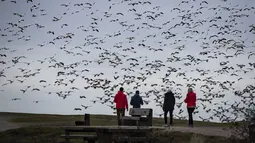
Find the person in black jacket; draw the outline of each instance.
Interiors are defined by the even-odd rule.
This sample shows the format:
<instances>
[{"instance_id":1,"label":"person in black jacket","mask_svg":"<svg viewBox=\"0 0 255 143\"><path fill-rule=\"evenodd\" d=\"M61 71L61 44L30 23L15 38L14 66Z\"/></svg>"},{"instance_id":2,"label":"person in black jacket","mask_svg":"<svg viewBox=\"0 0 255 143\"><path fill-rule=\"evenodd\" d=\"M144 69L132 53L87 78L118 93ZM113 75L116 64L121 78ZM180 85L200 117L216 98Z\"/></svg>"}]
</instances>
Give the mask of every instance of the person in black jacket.
<instances>
[{"instance_id":1,"label":"person in black jacket","mask_svg":"<svg viewBox=\"0 0 255 143\"><path fill-rule=\"evenodd\" d=\"M141 108L141 105L143 105L143 100L141 96L139 95L139 91L137 90L134 96L131 97L131 99L130 104L133 105L133 108Z\"/></svg>"},{"instance_id":2,"label":"person in black jacket","mask_svg":"<svg viewBox=\"0 0 255 143\"><path fill-rule=\"evenodd\" d=\"M173 91L167 91L169 92L165 93L163 107L164 114L165 126L169 126L167 123L167 115L169 111L170 117L170 125L173 125L173 112L175 104L175 100L174 93L171 92Z\"/></svg>"}]
</instances>

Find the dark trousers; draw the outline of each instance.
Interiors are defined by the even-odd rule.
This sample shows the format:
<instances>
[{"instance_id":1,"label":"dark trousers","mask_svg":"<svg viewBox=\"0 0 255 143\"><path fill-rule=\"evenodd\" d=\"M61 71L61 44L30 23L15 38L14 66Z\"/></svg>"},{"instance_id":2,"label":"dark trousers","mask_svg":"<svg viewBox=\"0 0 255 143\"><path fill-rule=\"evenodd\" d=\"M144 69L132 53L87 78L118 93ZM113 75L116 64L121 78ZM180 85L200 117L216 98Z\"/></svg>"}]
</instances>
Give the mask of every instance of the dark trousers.
<instances>
[{"instance_id":1,"label":"dark trousers","mask_svg":"<svg viewBox=\"0 0 255 143\"><path fill-rule=\"evenodd\" d=\"M165 124L167 124L167 115L169 111L170 117L170 124L173 124L173 110L168 111L170 110L166 111L164 111L164 116Z\"/></svg>"},{"instance_id":2,"label":"dark trousers","mask_svg":"<svg viewBox=\"0 0 255 143\"><path fill-rule=\"evenodd\" d=\"M194 112L195 108L189 108L191 107L187 108L189 117L189 125L193 125L193 118L192 113Z\"/></svg>"},{"instance_id":3,"label":"dark trousers","mask_svg":"<svg viewBox=\"0 0 255 143\"><path fill-rule=\"evenodd\" d=\"M117 109L117 117L118 125L121 125L121 121L120 118L121 116L125 116L125 109L123 108L119 109Z\"/></svg>"}]
</instances>

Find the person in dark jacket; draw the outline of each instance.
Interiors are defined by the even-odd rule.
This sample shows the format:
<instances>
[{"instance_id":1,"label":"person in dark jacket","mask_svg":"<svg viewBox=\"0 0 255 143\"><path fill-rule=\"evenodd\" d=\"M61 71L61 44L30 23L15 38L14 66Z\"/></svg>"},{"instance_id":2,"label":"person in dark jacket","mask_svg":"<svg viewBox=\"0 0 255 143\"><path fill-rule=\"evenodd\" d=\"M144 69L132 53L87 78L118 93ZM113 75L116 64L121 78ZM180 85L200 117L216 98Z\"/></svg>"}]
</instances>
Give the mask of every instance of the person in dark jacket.
<instances>
[{"instance_id":1,"label":"person in dark jacket","mask_svg":"<svg viewBox=\"0 0 255 143\"><path fill-rule=\"evenodd\" d=\"M137 90L134 96L131 97L131 99L130 103L133 107L134 108L141 108L141 105L143 105L143 100L141 96L139 95L139 91Z\"/></svg>"},{"instance_id":2,"label":"person in dark jacket","mask_svg":"<svg viewBox=\"0 0 255 143\"><path fill-rule=\"evenodd\" d=\"M169 111L170 117L170 125L173 125L173 112L175 104L175 100L174 93L171 91L167 91L169 92L165 93L163 107L164 114L165 126L169 126L167 123L167 115Z\"/></svg>"}]
</instances>

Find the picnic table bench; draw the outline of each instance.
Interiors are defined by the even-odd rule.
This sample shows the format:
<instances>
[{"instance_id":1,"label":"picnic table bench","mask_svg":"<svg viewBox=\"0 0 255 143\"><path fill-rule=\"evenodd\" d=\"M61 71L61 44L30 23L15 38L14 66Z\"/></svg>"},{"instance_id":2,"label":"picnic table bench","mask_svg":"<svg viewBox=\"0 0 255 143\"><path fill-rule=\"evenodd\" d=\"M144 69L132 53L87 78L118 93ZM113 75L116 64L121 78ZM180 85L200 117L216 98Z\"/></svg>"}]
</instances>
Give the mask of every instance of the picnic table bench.
<instances>
[{"instance_id":1,"label":"picnic table bench","mask_svg":"<svg viewBox=\"0 0 255 143\"><path fill-rule=\"evenodd\" d=\"M70 139L83 139L84 141L88 141L88 143L95 143L97 140L97 135L82 135L84 134L76 135L78 134L73 135L63 134L65 135L61 135L60 137L65 138L65 142L68 143L70 143Z\"/></svg>"},{"instance_id":2,"label":"picnic table bench","mask_svg":"<svg viewBox=\"0 0 255 143\"><path fill-rule=\"evenodd\" d=\"M117 142L149 142L150 140L151 135L153 127L152 126L152 109L146 108L131 108L128 114L132 116L125 116L120 118L121 122L121 126L90 126L90 116L89 114L85 114L84 121L75 121L75 126L68 126L62 127L65 129L65 133L60 136L64 138L66 143L70 143L70 139L83 139L84 141L88 141L88 143L95 143L96 141L100 143L112 143L112 141ZM77 134L72 134L75 133Z\"/></svg>"},{"instance_id":3,"label":"picnic table bench","mask_svg":"<svg viewBox=\"0 0 255 143\"><path fill-rule=\"evenodd\" d=\"M151 133L153 128L152 127L140 126L67 126L63 127L65 130L65 134L60 136L65 138L65 143L70 143L70 139L75 139L79 138L84 139L84 138L89 142L96 142L96 141L100 143L112 143L112 141L116 142L120 142L124 141L131 142L137 141L148 142L150 141ZM78 135L76 134L72 135L71 133L75 133L79 132L84 133L93 132L96 134L94 135L88 135L82 134Z\"/></svg>"},{"instance_id":4,"label":"picnic table bench","mask_svg":"<svg viewBox=\"0 0 255 143\"><path fill-rule=\"evenodd\" d=\"M75 121L75 125L80 126L80 125L84 125L89 126L90 124L90 114L85 114L84 117L84 121Z\"/></svg>"},{"instance_id":5,"label":"picnic table bench","mask_svg":"<svg viewBox=\"0 0 255 143\"><path fill-rule=\"evenodd\" d=\"M129 112L130 113L128 114L132 116L126 116L120 117L121 123L121 125L134 126L152 126L152 114L153 114L152 112L153 110L149 108L130 108Z\"/></svg>"}]
</instances>

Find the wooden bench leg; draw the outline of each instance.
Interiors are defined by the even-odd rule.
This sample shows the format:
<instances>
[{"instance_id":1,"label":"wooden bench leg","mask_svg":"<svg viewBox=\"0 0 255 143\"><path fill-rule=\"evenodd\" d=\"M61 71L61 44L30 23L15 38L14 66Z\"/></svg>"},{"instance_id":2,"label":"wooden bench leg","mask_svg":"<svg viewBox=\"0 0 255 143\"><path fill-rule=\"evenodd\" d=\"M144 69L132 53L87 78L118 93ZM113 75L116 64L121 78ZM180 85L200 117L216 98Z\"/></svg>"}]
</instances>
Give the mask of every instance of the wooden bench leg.
<instances>
[{"instance_id":1,"label":"wooden bench leg","mask_svg":"<svg viewBox=\"0 0 255 143\"><path fill-rule=\"evenodd\" d=\"M124 119L121 119L121 126L125 125L124 124Z\"/></svg>"},{"instance_id":2,"label":"wooden bench leg","mask_svg":"<svg viewBox=\"0 0 255 143\"><path fill-rule=\"evenodd\" d=\"M65 143L70 143L70 139L69 138L65 138ZM65 133L66 136L69 136L70 134L68 130L66 130Z\"/></svg>"}]
</instances>

